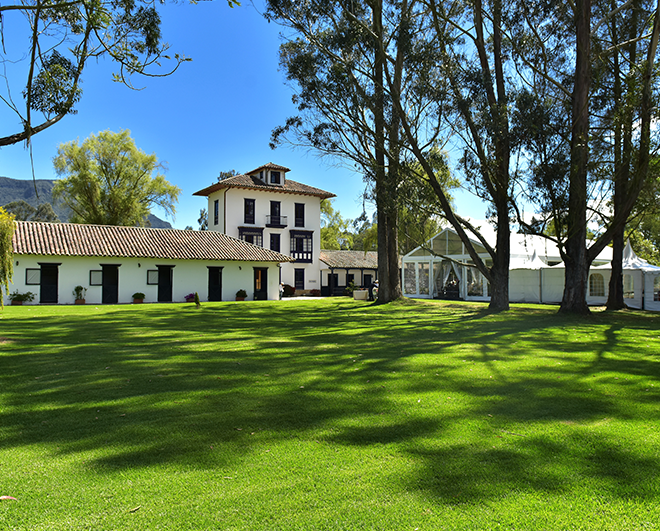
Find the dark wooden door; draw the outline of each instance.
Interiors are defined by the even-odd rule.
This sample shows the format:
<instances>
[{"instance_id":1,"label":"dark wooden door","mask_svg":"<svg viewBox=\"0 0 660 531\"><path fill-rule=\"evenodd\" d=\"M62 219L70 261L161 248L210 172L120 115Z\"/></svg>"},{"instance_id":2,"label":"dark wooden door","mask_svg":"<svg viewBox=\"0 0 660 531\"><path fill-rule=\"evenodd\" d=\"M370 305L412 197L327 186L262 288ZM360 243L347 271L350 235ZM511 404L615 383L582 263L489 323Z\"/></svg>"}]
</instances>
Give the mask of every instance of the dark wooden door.
<instances>
[{"instance_id":1,"label":"dark wooden door","mask_svg":"<svg viewBox=\"0 0 660 531\"><path fill-rule=\"evenodd\" d=\"M118 304L118 265L102 265L102 304Z\"/></svg>"},{"instance_id":2,"label":"dark wooden door","mask_svg":"<svg viewBox=\"0 0 660 531\"><path fill-rule=\"evenodd\" d=\"M295 269L294 272L294 282L296 290L303 290L305 287L305 281L304 276L305 270L303 269Z\"/></svg>"},{"instance_id":3,"label":"dark wooden door","mask_svg":"<svg viewBox=\"0 0 660 531\"><path fill-rule=\"evenodd\" d=\"M222 267L208 267L208 301L222 301Z\"/></svg>"},{"instance_id":4,"label":"dark wooden door","mask_svg":"<svg viewBox=\"0 0 660 531\"><path fill-rule=\"evenodd\" d=\"M338 283L338 274L336 273L330 273L328 276L328 282L329 292L330 296L334 296L337 289Z\"/></svg>"},{"instance_id":5,"label":"dark wooden door","mask_svg":"<svg viewBox=\"0 0 660 531\"><path fill-rule=\"evenodd\" d=\"M254 300L267 300L268 296L267 289L267 276L268 270L264 268L254 268Z\"/></svg>"},{"instance_id":6,"label":"dark wooden door","mask_svg":"<svg viewBox=\"0 0 660 531\"><path fill-rule=\"evenodd\" d=\"M173 266L158 266L158 302L172 302L173 274Z\"/></svg>"},{"instance_id":7,"label":"dark wooden door","mask_svg":"<svg viewBox=\"0 0 660 531\"><path fill-rule=\"evenodd\" d=\"M58 303L58 265L54 264L41 264L40 300L40 303Z\"/></svg>"}]
</instances>

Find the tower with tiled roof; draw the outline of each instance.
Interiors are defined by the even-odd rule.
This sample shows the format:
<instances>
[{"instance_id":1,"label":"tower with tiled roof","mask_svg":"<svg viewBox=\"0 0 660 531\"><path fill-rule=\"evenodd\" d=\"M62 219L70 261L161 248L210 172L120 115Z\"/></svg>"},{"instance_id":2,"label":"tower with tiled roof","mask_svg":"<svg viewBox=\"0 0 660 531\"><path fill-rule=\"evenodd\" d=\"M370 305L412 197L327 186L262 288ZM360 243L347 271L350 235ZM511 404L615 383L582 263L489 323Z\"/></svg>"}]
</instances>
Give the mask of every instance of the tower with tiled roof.
<instances>
[{"instance_id":1,"label":"tower with tiled roof","mask_svg":"<svg viewBox=\"0 0 660 531\"><path fill-rule=\"evenodd\" d=\"M291 169L269 162L244 174L227 178L199 191L193 195L208 197L208 228L295 258L295 262L282 264L280 281L294 287L299 291L321 290L320 268L320 203L322 199L334 197L332 193L289 179L287 175Z\"/></svg>"}]
</instances>

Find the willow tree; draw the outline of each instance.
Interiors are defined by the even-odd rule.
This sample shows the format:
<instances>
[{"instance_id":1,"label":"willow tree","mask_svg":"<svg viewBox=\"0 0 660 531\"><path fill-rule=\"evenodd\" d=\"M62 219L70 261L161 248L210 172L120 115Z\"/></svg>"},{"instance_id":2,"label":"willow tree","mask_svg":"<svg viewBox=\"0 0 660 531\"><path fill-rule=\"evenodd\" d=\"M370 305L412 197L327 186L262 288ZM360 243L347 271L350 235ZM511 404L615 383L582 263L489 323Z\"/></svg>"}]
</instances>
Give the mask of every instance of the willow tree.
<instances>
[{"instance_id":1,"label":"willow tree","mask_svg":"<svg viewBox=\"0 0 660 531\"><path fill-rule=\"evenodd\" d=\"M53 198L63 203L72 211L71 222L104 225L145 226L151 207L159 206L173 217L180 189L170 183L158 171L161 167L155 154L148 154L137 148L127 129L118 133L104 131L89 137L81 143L74 141L60 145L54 163L57 173L65 178L57 181L53 189Z\"/></svg>"},{"instance_id":2,"label":"willow tree","mask_svg":"<svg viewBox=\"0 0 660 531\"><path fill-rule=\"evenodd\" d=\"M0 307L4 307L4 296L9 293L9 283L11 283L13 276L13 245L12 243L14 231L14 216L8 213L0 206Z\"/></svg>"}]
</instances>

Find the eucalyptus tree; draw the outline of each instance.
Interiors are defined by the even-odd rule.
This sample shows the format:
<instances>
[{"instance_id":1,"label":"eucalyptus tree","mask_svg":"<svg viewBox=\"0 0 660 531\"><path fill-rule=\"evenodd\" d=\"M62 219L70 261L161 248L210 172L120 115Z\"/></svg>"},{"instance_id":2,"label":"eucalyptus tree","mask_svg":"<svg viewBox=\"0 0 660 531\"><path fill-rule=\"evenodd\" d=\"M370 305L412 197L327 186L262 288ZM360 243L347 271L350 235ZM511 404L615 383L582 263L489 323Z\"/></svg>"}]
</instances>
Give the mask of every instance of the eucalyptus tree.
<instances>
[{"instance_id":1,"label":"eucalyptus tree","mask_svg":"<svg viewBox=\"0 0 660 531\"><path fill-rule=\"evenodd\" d=\"M622 307L621 264L624 227L647 177L652 143L650 124L654 117L653 93L658 81L654 74L659 27L658 4L641 0L621 2L580 0L573 3L520 2L519 15L530 22L525 29L511 34L511 41L520 65L517 70L527 72L528 87L524 105L519 106L521 130L527 131L528 180L537 197L543 198L541 206L552 220L553 238L559 246L565 266L565 285L561 311L587 313L586 297L590 264L604 248L614 239L614 253L610 307ZM597 215L605 228L587 248L587 225L591 214ZM592 207L599 195L612 198L613 212L608 216L605 207Z\"/></svg>"},{"instance_id":2,"label":"eucalyptus tree","mask_svg":"<svg viewBox=\"0 0 660 531\"><path fill-rule=\"evenodd\" d=\"M620 309L625 307L622 278L622 260L626 222L633 211L638 209L635 205L643 189L652 191L650 165L653 152L657 144L651 122L658 119L657 102L658 77L655 59L660 19L660 3L649 0L638 0L619 5L611 2L595 3L595 9L602 22L591 32L600 56L598 82L594 96L596 104L594 150L606 164L607 174L612 182L611 204L612 214L606 225L606 233L611 234L613 253L612 268L607 305L608 309Z\"/></svg>"},{"instance_id":3,"label":"eucalyptus tree","mask_svg":"<svg viewBox=\"0 0 660 531\"><path fill-rule=\"evenodd\" d=\"M384 47L398 47L384 22L383 1L341 0L337 2L278 0L268 0L266 17L289 28L292 32L281 46L280 62L296 92L294 99L300 115L289 118L285 125L274 130L272 145L285 141L314 148L324 154L342 158L356 164L373 187L376 200L379 259L379 302L387 302L401 296L398 256L397 227L398 188L400 181L399 123L397 114L393 112L385 90L384 71L388 68L380 51ZM394 66L394 77L401 83L402 63Z\"/></svg>"},{"instance_id":4,"label":"eucalyptus tree","mask_svg":"<svg viewBox=\"0 0 660 531\"><path fill-rule=\"evenodd\" d=\"M82 75L89 62L103 58L110 58L118 68L113 78L133 88L132 76L139 75L154 77L172 74L188 58L177 53L168 56L168 45L162 42L159 8L165 1L145 0L20 0L0 3L0 60L5 66L3 88L0 95L6 114L15 116L15 121L3 119L5 130L0 133L0 147L30 140L32 136L54 125L68 115L76 112L74 107L82 95ZM5 39L7 27L11 28L12 39ZM169 61L170 68L160 68L165 61ZM228 0L230 7L239 2Z\"/></svg>"},{"instance_id":5,"label":"eucalyptus tree","mask_svg":"<svg viewBox=\"0 0 660 531\"><path fill-rule=\"evenodd\" d=\"M491 299L490 308L499 311L509 309L508 285L510 246L510 212L515 183L510 172L511 155L516 149L511 133L510 106L515 87L507 73L507 61L510 56L505 47L504 35L509 10L515 10L515 4L494 0L485 5L479 0L456 2L440 0L423 0L417 4L411 3L403 19L402 31L408 31L411 39L410 54L405 59L413 80L413 105L406 105L402 98L394 96L395 107L401 118L405 138L413 154L428 176L446 218L462 240L473 264L490 283ZM496 227L496 242L487 241L474 224L456 213L446 192L442 187L423 147L429 140L452 133L457 149L463 152L462 165L465 179L475 193L490 204L490 213ZM490 258L487 262L477 252L473 243L475 237L488 252ZM397 87L390 83L390 90L398 95ZM411 25L409 20L418 20L417 24Z\"/></svg>"}]
</instances>

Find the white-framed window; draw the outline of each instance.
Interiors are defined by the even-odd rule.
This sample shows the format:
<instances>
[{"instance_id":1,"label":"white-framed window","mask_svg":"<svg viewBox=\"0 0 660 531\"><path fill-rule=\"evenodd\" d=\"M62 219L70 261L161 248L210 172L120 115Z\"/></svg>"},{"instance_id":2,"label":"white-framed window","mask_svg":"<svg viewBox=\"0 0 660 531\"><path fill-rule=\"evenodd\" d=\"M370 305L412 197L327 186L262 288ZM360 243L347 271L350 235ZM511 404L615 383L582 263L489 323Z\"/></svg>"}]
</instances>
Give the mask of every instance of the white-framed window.
<instances>
[{"instance_id":1,"label":"white-framed window","mask_svg":"<svg viewBox=\"0 0 660 531\"><path fill-rule=\"evenodd\" d=\"M157 270L147 270L147 284L150 285L158 285L159 281L159 271Z\"/></svg>"},{"instance_id":2,"label":"white-framed window","mask_svg":"<svg viewBox=\"0 0 660 531\"><path fill-rule=\"evenodd\" d=\"M602 274L598 273L592 273L589 278L589 295L592 297L605 297L605 287L604 278Z\"/></svg>"}]
</instances>

